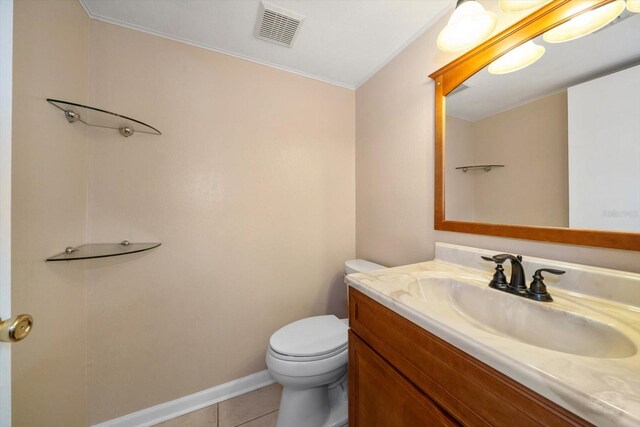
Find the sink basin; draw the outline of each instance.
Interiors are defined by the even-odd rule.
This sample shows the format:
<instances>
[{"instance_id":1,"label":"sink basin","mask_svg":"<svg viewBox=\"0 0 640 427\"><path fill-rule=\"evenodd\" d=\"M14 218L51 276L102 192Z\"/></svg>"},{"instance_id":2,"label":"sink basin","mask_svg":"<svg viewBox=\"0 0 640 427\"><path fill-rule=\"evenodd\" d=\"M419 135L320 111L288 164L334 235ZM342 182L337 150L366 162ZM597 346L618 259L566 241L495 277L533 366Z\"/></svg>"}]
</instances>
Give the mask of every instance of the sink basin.
<instances>
[{"instance_id":1,"label":"sink basin","mask_svg":"<svg viewBox=\"0 0 640 427\"><path fill-rule=\"evenodd\" d=\"M484 289L473 286L458 285L450 287L450 301L457 311L476 322L485 330L512 338L528 344L556 351L584 356L602 358L625 358L635 355L637 350L633 342L623 334L610 325L579 315L554 308L552 304L528 301L490 288Z\"/></svg>"},{"instance_id":2,"label":"sink basin","mask_svg":"<svg viewBox=\"0 0 640 427\"><path fill-rule=\"evenodd\" d=\"M638 353L635 344L625 335L610 325L583 315L556 308L553 303L546 303L531 301L477 284L465 283L455 279L443 277L421 278L410 293L435 305L439 306L437 310L444 314L442 310L453 311L477 328L534 346L550 350L582 356L597 358L617 359L630 357Z\"/></svg>"}]
</instances>

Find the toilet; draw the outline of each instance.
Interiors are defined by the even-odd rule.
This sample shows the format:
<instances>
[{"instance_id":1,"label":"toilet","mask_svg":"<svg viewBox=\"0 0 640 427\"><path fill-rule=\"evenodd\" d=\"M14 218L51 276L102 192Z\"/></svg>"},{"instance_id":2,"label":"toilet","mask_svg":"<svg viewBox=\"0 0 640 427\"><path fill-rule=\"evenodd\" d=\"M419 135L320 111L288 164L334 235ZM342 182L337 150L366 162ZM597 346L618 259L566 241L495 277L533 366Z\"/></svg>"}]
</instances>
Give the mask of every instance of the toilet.
<instances>
[{"instance_id":1,"label":"toilet","mask_svg":"<svg viewBox=\"0 0 640 427\"><path fill-rule=\"evenodd\" d=\"M271 377L283 386L282 395L276 427L342 427L348 425L348 373L347 369L348 357L348 319L340 319L333 315L325 315L301 319L282 327L271 336L266 355L266 363ZM381 265L360 259L347 261L345 265L345 274L373 271L385 268Z\"/></svg>"}]
</instances>

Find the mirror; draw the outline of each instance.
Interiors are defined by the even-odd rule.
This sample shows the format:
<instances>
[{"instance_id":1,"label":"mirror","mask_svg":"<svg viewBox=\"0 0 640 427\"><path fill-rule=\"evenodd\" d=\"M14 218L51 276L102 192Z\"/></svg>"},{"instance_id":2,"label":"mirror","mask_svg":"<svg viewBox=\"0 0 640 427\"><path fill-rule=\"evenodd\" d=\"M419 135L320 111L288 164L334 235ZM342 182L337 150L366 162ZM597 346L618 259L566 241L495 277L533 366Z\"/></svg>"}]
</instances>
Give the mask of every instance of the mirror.
<instances>
[{"instance_id":1,"label":"mirror","mask_svg":"<svg viewBox=\"0 0 640 427\"><path fill-rule=\"evenodd\" d=\"M584 37L561 43L546 43L542 35L571 16L571 10L559 11L561 4L568 6L577 1L555 1L539 12L541 16L553 9L558 12L556 22L542 23L535 13L518 27L526 36L508 29L451 64L451 69L432 74L438 83L436 109L436 229L602 246L640 249L640 101L640 14L626 10L608 25ZM491 62L502 55L487 53L505 33L501 41L512 46L503 48L502 54L526 40L544 48L544 54L539 60L523 69L505 74L492 74L489 70Z\"/></svg>"},{"instance_id":2,"label":"mirror","mask_svg":"<svg viewBox=\"0 0 640 427\"><path fill-rule=\"evenodd\" d=\"M554 44L545 43L539 35L533 43L546 49L544 56L527 68L507 74L492 75L486 67L468 79L446 96L445 204L447 220L640 232L640 15L626 11L613 22L595 33L569 42ZM483 165L499 165L490 168Z\"/></svg>"}]
</instances>

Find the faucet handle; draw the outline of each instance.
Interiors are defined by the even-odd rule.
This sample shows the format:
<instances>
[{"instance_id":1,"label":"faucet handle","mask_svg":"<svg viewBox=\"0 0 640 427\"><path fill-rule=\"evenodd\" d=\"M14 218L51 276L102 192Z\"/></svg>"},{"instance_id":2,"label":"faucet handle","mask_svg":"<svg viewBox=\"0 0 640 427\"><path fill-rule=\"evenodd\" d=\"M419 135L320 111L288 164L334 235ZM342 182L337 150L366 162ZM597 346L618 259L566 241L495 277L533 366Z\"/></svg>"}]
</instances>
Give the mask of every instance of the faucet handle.
<instances>
[{"instance_id":1,"label":"faucet handle","mask_svg":"<svg viewBox=\"0 0 640 427\"><path fill-rule=\"evenodd\" d=\"M497 263L503 263L508 259L517 260L518 262L522 262L522 258L523 259L521 255L501 254L498 254L491 257L487 257L483 256L481 257L486 260L491 260Z\"/></svg>"},{"instance_id":2,"label":"faucet handle","mask_svg":"<svg viewBox=\"0 0 640 427\"><path fill-rule=\"evenodd\" d=\"M534 277L536 275L541 275L541 272L547 272L556 275L561 275L566 273L566 271L555 269L545 268L541 268L543 269L539 269L534 273Z\"/></svg>"},{"instance_id":3,"label":"faucet handle","mask_svg":"<svg viewBox=\"0 0 640 427\"><path fill-rule=\"evenodd\" d=\"M566 273L565 271L554 269L545 268L536 270L533 276L533 280L527 293L533 298L539 301L551 302L553 300L551 296L548 292L543 280L542 272L550 273L556 275L561 275Z\"/></svg>"},{"instance_id":4,"label":"faucet handle","mask_svg":"<svg viewBox=\"0 0 640 427\"><path fill-rule=\"evenodd\" d=\"M508 283L506 278L502 264L507 259L496 259L496 257L491 257L481 256L482 260L491 261L496 263L495 274L494 272L493 278L489 284L490 287L498 289L505 289Z\"/></svg>"}]
</instances>

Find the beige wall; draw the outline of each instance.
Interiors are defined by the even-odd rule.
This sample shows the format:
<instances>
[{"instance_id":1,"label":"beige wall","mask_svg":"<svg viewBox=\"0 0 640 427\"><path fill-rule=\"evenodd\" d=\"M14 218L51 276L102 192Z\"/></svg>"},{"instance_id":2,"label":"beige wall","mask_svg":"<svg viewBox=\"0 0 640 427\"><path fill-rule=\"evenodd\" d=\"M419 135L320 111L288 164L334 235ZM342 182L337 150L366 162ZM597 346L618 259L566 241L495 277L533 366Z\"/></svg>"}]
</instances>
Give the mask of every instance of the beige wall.
<instances>
[{"instance_id":1,"label":"beige wall","mask_svg":"<svg viewBox=\"0 0 640 427\"><path fill-rule=\"evenodd\" d=\"M463 221L474 221L475 213L475 184L477 172L473 171L465 173L455 167L477 164L474 153L474 135L471 122L451 116L446 116L446 135L448 143L446 147L445 159L448 166L445 170L445 194L447 218Z\"/></svg>"},{"instance_id":2,"label":"beige wall","mask_svg":"<svg viewBox=\"0 0 640 427\"><path fill-rule=\"evenodd\" d=\"M89 231L91 241L162 241L163 246L144 255L93 262L88 277L89 335L89 422L100 422L214 386L265 369L264 357L269 337L278 328L300 317L329 313L346 315L343 262L355 256L355 124L355 95L353 91L220 54L96 21L91 22L90 63L91 103L133 116L160 128L163 136L136 135L126 140L114 131L90 130Z\"/></svg>"},{"instance_id":3,"label":"beige wall","mask_svg":"<svg viewBox=\"0 0 640 427\"><path fill-rule=\"evenodd\" d=\"M31 1L15 1L13 236L14 310L33 313L37 323L30 339L14 347L14 426L80 426L104 421L193 393L265 369L264 356L269 336L282 325L305 316L329 313L347 315L342 262L355 256L355 95L353 91L216 53L88 19L77 0ZM84 102L149 121L164 133L159 137L138 134L126 140L115 131L68 124L57 110L45 102L46 96ZM67 246L88 242L112 242L122 240L163 242L163 246L149 253L108 259L54 264L42 261Z\"/></svg>"},{"instance_id":4,"label":"beige wall","mask_svg":"<svg viewBox=\"0 0 640 427\"><path fill-rule=\"evenodd\" d=\"M21 0L14 2L14 27L12 205L12 304L14 313L28 312L35 317L34 330L26 341L12 345L12 373L13 427L50 426L85 426L86 378L86 290L83 265L79 263L44 263L46 258L62 251L66 246L80 244L86 240L87 135L85 126L68 124L62 113L44 100L48 97L86 103L88 96L88 40L89 20L77 1L60 1L54 2Z\"/></svg>"},{"instance_id":5,"label":"beige wall","mask_svg":"<svg viewBox=\"0 0 640 427\"><path fill-rule=\"evenodd\" d=\"M523 240L496 238L461 233L437 232L433 230L434 83L426 76L454 58L436 49L436 36L448 21L446 15L356 91L356 226L357 256L390 265L397 265L432 259L434 242L439 241L469 245L533 256L538 256L638 272L640 268L640 253L636 252L542 243ZM483 4L498 13L501 28L521 18L522 14L509 15L500 12L498 2L485 0Z\"/></svg>"},{"instance_id":6,"label":"beige wall","mask_svg":"<svg viewBox=\"0 0 640 427\"><path fill-rule=\"evenodd\" d=\"M568 227L568 167L567 92L562 91L474 122L470 122L447 116L446 173L446 219L456 220L511 224ZM465 174L454 168L467 164L504 164L505 168L496 168L487 173L482 170L469 171Z\"/></svg>"}]
</instances>

